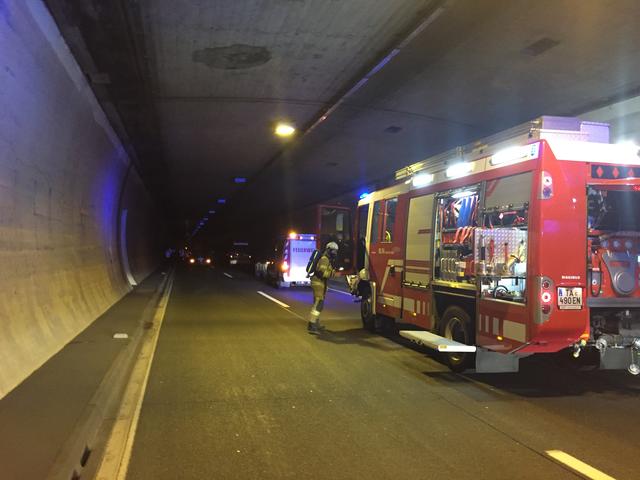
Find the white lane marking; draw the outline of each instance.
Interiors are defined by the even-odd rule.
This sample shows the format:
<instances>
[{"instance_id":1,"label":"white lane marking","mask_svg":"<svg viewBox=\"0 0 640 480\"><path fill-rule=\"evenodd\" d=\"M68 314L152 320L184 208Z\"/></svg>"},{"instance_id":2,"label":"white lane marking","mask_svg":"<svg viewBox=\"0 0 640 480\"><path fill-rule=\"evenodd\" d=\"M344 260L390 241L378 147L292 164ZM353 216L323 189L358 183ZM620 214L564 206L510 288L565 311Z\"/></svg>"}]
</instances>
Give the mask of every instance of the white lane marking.
<instances>
[{"instance_id":1,"label":"white lane marking","mask_svg":"<svg viewBox=\"0 0 640 480\"><path fill-rule=\"evenodd\" d=\"M257 291L257 293L268 299L281 306L285 308L290 308L290 306L267 294L261 291Z\"/></svg>"},{"instance_id":2,"label":"white lane marking","mask_svg":"<svg viewBox=\"0 0 640 480\"><path fill-rule=\"evenodd\" d=\"M227 277L231 279L233 279L233 276L225 272L223 274Z\"/></svg>"},{"instance_id":3,"label":"white lane marking","mask_svg":"<svg viewBox=\"0 0 640 480\"><path fill-rule=\"evenodd\" d=\"M283 309L287 312L304 321L305 321L309 320L307 319L295 312L289 309Z\"/></svg>"},{"instance_id":4,"label":"white lane marking","mask_svg":"<svg viewBox=\"0 0 640 480\"><path fill-rule=\"evenodd\" d=\"M351 293L336 289L329 287L328 290L339 293L346 295L352 296L351 295Z\"/></svg>"},{"instance_id":5,"label":"white lane marking","mask_svg":"<svg viewBox=\"0 0 640 480\"><path fill-rule=\"evenodd\" d=\"M615 480L614 478L598 470L570 455L560 450L547 450L545 453L557 461L569 467L585 477L594 480Z\"/></svg>"},{"instance_id":6,"label":"white lane marking","mask_svg":"<svg viewBox=\"0 0 640 480\"><path fill-rule=\"evenodd\" d=\"M142 405L159 336L160 331L173 286L174 278L173 273L157 306L153 319L152 334L144 337L127 386L123 398L116 421L111 431L99 469L95 477L98 480L125 480L131 456Z\"/></svg>"}]
</instances>

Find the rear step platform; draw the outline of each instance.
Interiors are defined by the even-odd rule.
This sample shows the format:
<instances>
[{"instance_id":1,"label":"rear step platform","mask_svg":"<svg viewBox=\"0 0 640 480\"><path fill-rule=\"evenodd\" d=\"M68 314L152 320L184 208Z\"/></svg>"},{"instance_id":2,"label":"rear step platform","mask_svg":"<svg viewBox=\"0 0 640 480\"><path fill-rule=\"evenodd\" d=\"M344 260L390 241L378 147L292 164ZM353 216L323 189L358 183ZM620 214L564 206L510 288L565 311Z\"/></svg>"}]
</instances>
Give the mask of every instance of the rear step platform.
<instances>
[{"instance_id":1,"label":"rear step platform","mask_svg":"<svg viewBox=\"0 0 640 480\"><path fill-rule=\"evenodd\" d=\"M416 343L435 350L448 353L461 352L476 352L476 346L463 344L450 339L448 339L426 331L419 331L403 330L398 333L403 337L406 338Z\"/></svg>"},{"instance_id":2,"label":"rear step platform","mask_svg":"<svg viewBox=\"0 0 640 480\"><path fill-rule=\"evenodd\" d=\"M488 350L484 348L479 348L474 345L467 345L437 335L426 331L417 331L403 330L398 333L403 337L416 343L443 353L456 353L463 352L476 353L475 360L475 373L494 373L519 372L519 356L511 354L504 354Z\"/></svg>"}]
</instances>

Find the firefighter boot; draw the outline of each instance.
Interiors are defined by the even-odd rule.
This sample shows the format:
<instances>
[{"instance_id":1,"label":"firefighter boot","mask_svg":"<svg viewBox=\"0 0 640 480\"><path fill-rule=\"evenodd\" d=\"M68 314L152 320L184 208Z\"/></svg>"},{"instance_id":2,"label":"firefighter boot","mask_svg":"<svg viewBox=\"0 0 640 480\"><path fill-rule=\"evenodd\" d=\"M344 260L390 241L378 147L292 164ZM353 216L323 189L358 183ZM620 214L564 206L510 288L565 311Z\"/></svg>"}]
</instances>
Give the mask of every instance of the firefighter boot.
<instances>
[{"instance_id":1,"label":"firefighter boot","mask_svg":"<svg viewBox=\"0 0 640 480\"><path fill-rule=\"evenodd\" d=\"M315 302L311 310L308 317L308 328L307 326L308 333L316 335L320 333L320 327L319 319L321 311L316 308Z\"/></svg>"}]
</instances>

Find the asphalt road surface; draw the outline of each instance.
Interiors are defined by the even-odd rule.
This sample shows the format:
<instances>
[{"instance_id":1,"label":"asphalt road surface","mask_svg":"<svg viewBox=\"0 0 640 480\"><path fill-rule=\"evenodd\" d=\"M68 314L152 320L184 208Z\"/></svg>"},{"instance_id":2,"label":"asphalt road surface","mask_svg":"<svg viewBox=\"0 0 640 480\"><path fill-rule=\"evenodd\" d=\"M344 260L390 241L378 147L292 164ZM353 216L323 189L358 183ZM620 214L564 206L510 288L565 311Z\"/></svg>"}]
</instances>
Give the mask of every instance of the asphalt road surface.
<instances>
[{"instance_id":1,"label":"asphalt road surface","mask_svg":"<svg viewBox=\"0 0 640 480\"><path fill-rule=\"evenodd\" d=\"M140 417L127 479L142 479L528 479L580 478L574 467L596 479L599 471L618 479L640 479L640 379L623 372L582 371L548 358L523 361L520 374L453 374L432 355L394 335L383 337L361 330L358 305L346 294L330 290L322 320L329 330L319 338L306 333L306 317L311 301L310 289L274 289L244 274L227 269L179 269L158 342ZM564 452L569 460L551 458L550 450ZM286 307L258 294L259 290L282 302Z\"/></svg>"}]
</instances>

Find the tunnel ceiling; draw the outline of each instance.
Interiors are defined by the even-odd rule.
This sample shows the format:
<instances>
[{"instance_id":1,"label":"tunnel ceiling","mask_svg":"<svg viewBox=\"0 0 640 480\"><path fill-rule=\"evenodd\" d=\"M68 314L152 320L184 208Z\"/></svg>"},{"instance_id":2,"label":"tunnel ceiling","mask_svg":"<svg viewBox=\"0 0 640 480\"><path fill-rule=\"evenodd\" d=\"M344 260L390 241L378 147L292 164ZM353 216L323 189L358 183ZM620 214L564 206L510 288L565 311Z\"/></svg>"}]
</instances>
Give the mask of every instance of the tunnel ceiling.
<instances>
[{"instance_id":1,"label":"tunnel ceiling","mask_svg":"<svg viewBox=\"0 0 640 480\"><path fill-rule=\"evenodd\" d=\"M640 3L635 0L514 0L507 2L496 0L321 0L118 0L46 0L62 32L119 133L133 154L146 184L181 218L198 218L212 208L221 217L247 220L248 216L298 207L371 185L393 173L398 168L438 152L544 114L573 115L638 93L640 82L640 32L634 19L640 18ZM291 121L301 130L296 139L285 141L276 139L271 131L278 120ZM234 177L247 177L247 184L234 184ZM224 206L216 204L220 197L228 200Z\"/></svg>"}]
</instances>

